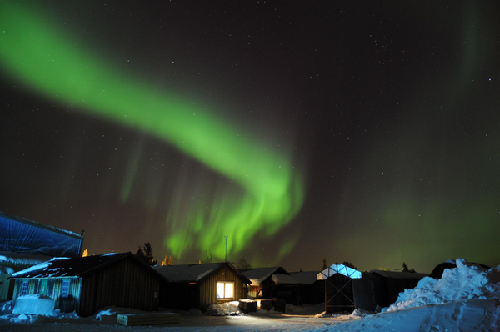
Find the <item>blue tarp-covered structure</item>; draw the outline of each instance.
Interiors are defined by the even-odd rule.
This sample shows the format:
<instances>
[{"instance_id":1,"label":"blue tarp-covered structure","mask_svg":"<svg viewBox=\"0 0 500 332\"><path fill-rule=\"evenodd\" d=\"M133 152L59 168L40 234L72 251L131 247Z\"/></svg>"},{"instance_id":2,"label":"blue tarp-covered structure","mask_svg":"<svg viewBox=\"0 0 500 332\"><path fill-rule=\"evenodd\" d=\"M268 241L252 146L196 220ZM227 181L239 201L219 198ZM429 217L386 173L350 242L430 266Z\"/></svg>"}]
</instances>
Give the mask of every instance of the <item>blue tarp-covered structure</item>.
<instances>
[{"instance_id":1,"label":"blue tarp-covered structure","mask_svg":"<svg viewBox=\"0 0 500 332\"><path fill-rule=\"evenodd\" d=\"M33 221L21 218L10 216L0 213L0 252L9 252L33 254L40 254L55 257L76 257L81 255L81 250L83 239L81 235L68 231L40 224Z\"/></svg>"}]
</instances>

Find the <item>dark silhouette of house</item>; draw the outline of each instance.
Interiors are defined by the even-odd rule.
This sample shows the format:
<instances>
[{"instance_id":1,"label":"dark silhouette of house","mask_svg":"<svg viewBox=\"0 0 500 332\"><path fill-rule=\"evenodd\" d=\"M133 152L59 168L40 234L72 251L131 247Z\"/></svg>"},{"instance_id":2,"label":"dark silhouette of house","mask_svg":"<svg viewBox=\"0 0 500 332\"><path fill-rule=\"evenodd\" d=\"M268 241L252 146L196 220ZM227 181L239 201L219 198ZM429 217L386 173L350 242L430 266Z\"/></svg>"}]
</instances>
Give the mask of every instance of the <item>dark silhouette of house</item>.
<instances>
[{"instance_id":1,"label":"dark silhouette of house","mask_svg":"<svg viewBox=\"0 0 500 332\"><path fill-rule=\"evenodd\" d=\"M251 298L257 298L270 299L277 296L275 288L275 284L272 280L273 275L281 274L288 275L287 271L281 267L272 267L268 268L258 268L252 269L240 270L244 276L248 278L252 283L249 288L249 293L248 293Z\"/></svg>"},{"instance_id":2,"label":"dark silhouette of house","mask_svg":"<svg viewBox=\"0 0 500 332\"><path fill-rule=\"evenodd\" d=\"M290 274L298 283L298 291L296 300L297 304L315 304L324 303L325 299L325 284L324 280L318 280L317 275L322 271L301 271L299 272L291 272Z\"/></svg>"},{"instance_id":3,"label":"dark silhouette of house","mask_svg":"<svg viewBox=\"0 0 500 332\"><path fill-rule=\"evenodd\" d=\"M457 266L456 261L452 260L447 261L439 264L434 267L429 276L434 279L441 279L443 274L444 270L449 269L453 269L457 268ZM489 266L484 264L478 263L468 262L464 261L464 263L468 266L475 266L482 269L489 270L490 268Z\"/></svg>"},{"instance_id":4,"label":"dark silhouette of house","mask_svg":"<svg viewBox=\"0 0 500 332\"><path fill-rule=\"evenodd\" d=\"M29 294L40 294L48 296L55 301L55 309L59 309L63 312L75 312L81 316L88 316L100 309L110 305L121 307L150 311L158 310L160 288L160 284L168 280L148 265L130 253L98 255L68 259L58 258L31 267L13 274L10 281L14 284L12 298L14 302L19 296Z\"/></svg>"},{"instance_id":5,"label":"dark silhouette of house","mask_svg":"<svg viewBox=\"0 0 500 332\"><path fill-rule=\"evenodd\" d=\"M429 275L426 274L416 273L398 272L378 270L373 270L368 273L363 273L361 279L353 280L353 291L355 300L356 308L374 311L377 307L384 308L396 302L398 295L406 289L413 289L421 279Z\"/></svg>"},{"instance_id":6,"label":"dark silhouette of house","mask_svg":"<svg viewBox=\"0 0 500 332\"><path fill-rule=\"evenodd\" d=\"M229 263L212 263L208 264L194 264L155 266L154 269L168 279L168 283L163 284L160 293L160 306L171 309L181 309L185 310L195 308L204 311L212 304L220 304L229 302L235 300L246 299L248 285L252 282L242 274Z\"/></svg>"}]
</instances>

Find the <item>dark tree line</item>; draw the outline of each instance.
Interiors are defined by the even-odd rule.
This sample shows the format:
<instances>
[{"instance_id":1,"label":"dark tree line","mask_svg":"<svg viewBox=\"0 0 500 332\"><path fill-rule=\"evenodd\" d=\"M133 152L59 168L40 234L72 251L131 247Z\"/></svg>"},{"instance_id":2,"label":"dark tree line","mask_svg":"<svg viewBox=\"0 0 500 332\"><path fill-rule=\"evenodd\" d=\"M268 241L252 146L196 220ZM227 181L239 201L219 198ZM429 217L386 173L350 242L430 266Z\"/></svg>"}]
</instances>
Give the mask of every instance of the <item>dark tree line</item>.
<instances>
[{"instance_id":1,"label":"dark tree line","mask_svg":"<svg viewBox=\"0 0 500 332\"><path fill-rule=\"evenodd\" d=\"M153 256L152 247L150 243L149 242L144 244L142 247L138 245L138 251L137 249L136 255L138 258L144 262L149 265L156 265L158 260L154 260Z\"/></svg>"}]
</instances>

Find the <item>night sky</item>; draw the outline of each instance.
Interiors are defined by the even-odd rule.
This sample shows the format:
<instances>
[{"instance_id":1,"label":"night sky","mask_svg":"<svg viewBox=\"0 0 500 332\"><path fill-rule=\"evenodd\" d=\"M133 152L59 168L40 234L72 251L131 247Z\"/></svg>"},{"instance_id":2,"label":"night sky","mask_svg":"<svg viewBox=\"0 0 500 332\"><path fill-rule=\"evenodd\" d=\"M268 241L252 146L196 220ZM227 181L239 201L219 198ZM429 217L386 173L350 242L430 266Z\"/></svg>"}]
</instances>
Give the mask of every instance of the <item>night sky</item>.
<instances>
[{"instance_id":1,"label":"night sky","mask_svg":"<svg viewBox=\"0 0 500 332\"><path fill-rule=\"evenodd\" d=\"M320 269L324 258L330 263L349 261L362 270L378 268L400 269L403 261L419 272L427 272L446 259L462 258L496 267L500 262L500 5L499 1L148 1L60 1L1 1L0 6L0 188L0 208L2 212L80 233L84 229L84 246L91 254L136 251L137 246L150 241L156 260L172 254L174 263L196 263L211 253L215 262L224 260L226 235L229 261L245 258L255 267L280 265L291 271Z\"/></svg>"}]
</instances>

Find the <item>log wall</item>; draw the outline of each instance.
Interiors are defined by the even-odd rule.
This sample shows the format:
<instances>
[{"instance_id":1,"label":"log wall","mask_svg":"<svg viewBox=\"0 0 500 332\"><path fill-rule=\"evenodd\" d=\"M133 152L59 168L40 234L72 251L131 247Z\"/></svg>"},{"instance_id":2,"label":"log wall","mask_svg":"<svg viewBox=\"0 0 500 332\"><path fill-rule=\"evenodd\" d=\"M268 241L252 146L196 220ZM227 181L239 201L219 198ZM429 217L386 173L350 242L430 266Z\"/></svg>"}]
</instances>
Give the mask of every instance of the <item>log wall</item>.
<instances>
[{"instance_id":1,"label":"log wall","mask_svg":"<svg viewBox=\"0 0 500 332\"><path fill-rule=\"evenodd\" d=\"M100 309L111 305L148 311L157 310L160 290L160 277L154 274L135 260L128 258L119 261L109 266L84 276L82 279L82 293L80 301L80 306L79 315L86 316L93 314Z\"/></svg>"},{"instance_id":2,"label":"log wall","mask_svg":"<svg viewBox=\"0 0 500 332\"><path fill-rule=\"evenodd\" d=\"M23 282L28 282L27 293L25 294L38 294L45 295L51 298L55 301L55 305L54 309L59 309L63 312L67 313L69 312L78 311L81 293L81 278L63 278L45 278L33 279L29 278L17 279L13 279L14 285L12 300L15 301L21 294ZM62 296L62 284L63 280L69 280L69 285L68 296L64 298Z\"/></svg>"},{"instance_id":3,"label":"log wall","mask_svg":"<svg viewBox=\"0 0 500 332\"><path fill-rule=\"evenodd\" d=\"M204 311L211 304L228 302L234 300L245 299L247 296L247 285L243 281L241 276L237 274L234 270L228 267L222 267L199 282L199 289L200 309ZM217 281L229 281L234 282L234 290L233 299L217 299Z\"/></svg>"}]
</instances>

